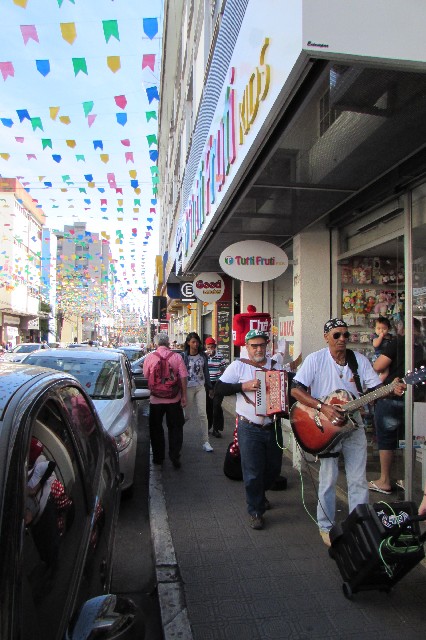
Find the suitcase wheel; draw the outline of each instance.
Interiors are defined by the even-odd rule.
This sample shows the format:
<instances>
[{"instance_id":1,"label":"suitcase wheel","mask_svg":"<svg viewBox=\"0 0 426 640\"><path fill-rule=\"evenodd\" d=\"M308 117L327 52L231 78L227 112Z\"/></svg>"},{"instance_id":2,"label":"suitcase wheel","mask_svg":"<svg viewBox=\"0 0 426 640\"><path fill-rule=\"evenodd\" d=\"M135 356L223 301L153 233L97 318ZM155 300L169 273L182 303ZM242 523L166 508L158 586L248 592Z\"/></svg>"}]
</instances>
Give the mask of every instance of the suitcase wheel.
<instances>
[{"instance_id":1,"label":"suitcase wheel","mask_svg":"<svg viewBox=\"0 0 426 640\"><path fill-rule=\"evenodd\" d=\"M347 599L352 599L353 595L353 591L348 582L344 582L342 586L343 591L344 595Z\"/></svg>"}]
</instances>

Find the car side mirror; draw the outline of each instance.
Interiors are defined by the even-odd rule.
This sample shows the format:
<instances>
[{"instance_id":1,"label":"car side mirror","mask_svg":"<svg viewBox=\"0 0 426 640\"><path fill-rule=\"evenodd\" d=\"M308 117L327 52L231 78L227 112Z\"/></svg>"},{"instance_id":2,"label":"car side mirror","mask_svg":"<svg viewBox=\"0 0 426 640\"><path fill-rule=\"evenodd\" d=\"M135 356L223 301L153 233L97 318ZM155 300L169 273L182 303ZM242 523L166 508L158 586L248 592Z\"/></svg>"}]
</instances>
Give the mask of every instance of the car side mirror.
<instances>
[{"instance_id":1,"label":"car side mirror","mask_svg":"<svg viewBox=\"0 0 426 640\"><path fill-rule=\"evenodd\" d=\"M134 389L131 394L132 400L139 400L148 398L150 395L150 391L147 389Z\"/></svg>"},{"instance_id":2,"label":"car side mirror","mask_svg":"<svg viewBox=\"0 0 426 640\"><path fill-rule=\"evenodd\" d=\"M111 594L96 597L85 602L80 611L75 624L72 629L67 631L66 636L66 640L109 640L128 640L132 637L133 629L137 612L137 608L132 600ZM142 640L145 634L143 632Z\"/></svg>"}]
</instances>

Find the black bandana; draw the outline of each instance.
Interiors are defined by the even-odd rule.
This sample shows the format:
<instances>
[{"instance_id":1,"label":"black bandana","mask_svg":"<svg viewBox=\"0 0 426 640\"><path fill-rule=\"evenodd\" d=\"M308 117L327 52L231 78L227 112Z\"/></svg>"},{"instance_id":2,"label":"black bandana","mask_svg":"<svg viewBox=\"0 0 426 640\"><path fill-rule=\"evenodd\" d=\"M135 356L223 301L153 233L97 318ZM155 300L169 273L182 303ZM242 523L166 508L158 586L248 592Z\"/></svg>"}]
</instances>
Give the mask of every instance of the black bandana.
<instances>
[{"instance_id":1,"label":"black bandana","mask_svg":"<svg viewBox=\"0 0 426 640\"><path fill-rule=\"evenodd\" d=\"M348 325L342 319L336 318L334 318L327 321L324 326L324 334L325 334L329 332L333 329L337 327L346 327L346 329Z\"/></svg>"}]
</instances>

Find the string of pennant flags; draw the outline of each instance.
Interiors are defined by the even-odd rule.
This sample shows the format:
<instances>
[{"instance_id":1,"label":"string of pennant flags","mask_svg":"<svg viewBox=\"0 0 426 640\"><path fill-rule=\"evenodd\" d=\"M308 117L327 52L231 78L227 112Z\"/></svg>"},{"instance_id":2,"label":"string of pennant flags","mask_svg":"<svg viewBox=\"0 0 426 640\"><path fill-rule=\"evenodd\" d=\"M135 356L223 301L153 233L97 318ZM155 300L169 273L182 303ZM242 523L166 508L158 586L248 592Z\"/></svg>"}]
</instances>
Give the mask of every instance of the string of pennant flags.
<instances>
[{"instance_id":1,"label":"string of pennant flags","mask_svg":"<svg viewBox=\"0 0 426 640\"><path fill-rule=\"evenodd\" d=\"M24 161L36 166L43 159L43 174L35 178L17 177L37 208L55 210L55 218L64 218L66 225L82 216L68 213L66 209L87 212L87 219L93 218L90 212L96 213L96 221L126 222L126 229L101 230L98 235L102 242L116 245L119 259L112 259L109 272L102 273L100 280L112 282L114 287L120 285L122 298L133 290L145 291L146 250L154 229L159 181L157 135L154 131L145 136L150 166L146 167L150 179L142 178L134 168L127 171L127 178L113 168L101 176L99 171L83 171L78 175L66 167L61 176L50 177L46 171L46 158L54 168L72 162L74 167L90 163L94 157L105 165L119 162L120 166L140 165L140 158L131 138L125 134L115 142L122 148L122 156L118 147L110 148L109 140L114 121L116 127L129 127L133 111L128 109L128 92L118 92L108 98L116 109L110 115L109 135L105 136L94 135L90 143L91 149L75 135L58 136L46 126L46 118L57 125L81 127L79 117L87 128L99 129L100 115L105 120L105 99L88 99L68 107L52 101L44 116L39 109L34 115L34 108L16 108L14 112L5 113L5 101L0 107L0 129L11 130L12 138L1 135L0 150L0 175L7 176L7 162L19 163L25 175ZM22 72L31 73L31 64L35 71L34 76L46 78L46 83L56 76L59 69L62 76L66 75L67 65L63 58L57 65L57 46L54 55L46 55L46 29L30 20L25 24L15 25L15 42L18 35L28 53L17 61L5 56L0 59L0 73L6 87L17 81ZM132 53L132 64L138 64L145 77L140 78L150 108L144 112L146 123L157 124L157 109L155 105L160 99L155 70L158 65L158 57L154 52L140 53L139 59ZM27 258L11 257L0 251L0 286L15 287L23 277L29 282L34 269L40 269L43 258L35 254ZM87 76L105 59L104 69L113 73L124 72L129 55L112 47L105 56L70 56L70 64L75 78ZM63 40L67 45L75 46L84 34L80 21L58 21L57 26L48 26L55 37ZM98 32L108 47L124 41L121 20L102 20L93 25L93 33ZM158 18L139 18L134 24L135 38L150 41L158 38ZM91 231L85 238L75 240L89 245L89 251L83 252L88 262L86 270L80 274L83 282L101 268L96 263L97 253L91 253ZM77 283L80 276L71 257L69 265L66 256L59 256L71 283ZM146 212L139 194L150 183L151 200ZM56 198L50 196L55 190L73 196L58 204ZM23 9L30 8L31 0L12 0L15 5ZM79 0L56 0L60 10L64 4L77 5ZM86 300L83 288L75 301L76 305ZM3 238L9 236L13 229L3 225ZM30 59L34 47L44 52ZM136 259L136 246L142 249L142 256ZM0 194L0 213L6 205ZM18 49L16 43L9 49L15 53ZM129 202L129 187L135 195ZM7 24L8 34L14 34ZM19 128L14 136L12 131Z\"/></svg>"}]
</instances>

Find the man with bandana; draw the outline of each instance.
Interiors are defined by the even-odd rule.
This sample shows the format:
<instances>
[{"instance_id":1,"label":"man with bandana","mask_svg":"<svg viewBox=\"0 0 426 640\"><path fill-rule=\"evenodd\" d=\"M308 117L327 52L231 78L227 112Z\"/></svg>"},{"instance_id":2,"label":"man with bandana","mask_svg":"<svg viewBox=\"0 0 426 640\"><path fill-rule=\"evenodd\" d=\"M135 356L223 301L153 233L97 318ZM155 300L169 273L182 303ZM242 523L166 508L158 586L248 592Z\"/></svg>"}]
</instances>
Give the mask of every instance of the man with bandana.
<instances>
[{"instance_id":1,"label":"man with bandana","mask_svg":"<svg viewBox=\"0 0 426 640\"><path fill-rule=\"evenodd\" d=\"M300 403L317 410L319 418L323 414L330 422L337 426L343 426L345 416L330 404L325 403L324 399L339 388L345 390L355 397L360 396L347 356L347 343L350 336L347 325L342 319L332 318L324 324L324 338L327 344L325 348L308 355L293 380L291 394ZM348 434L328 453L321 457L320 465L317 516L320 535L326 545L330 546L329 532L335 522L336 496L336 485L338 474L338 456L343 453L348 491L349 513L359 504L369 504L369 492L366 476L367 442L361 415L357 412L351 417L359 427ZM358 373L363 390L373 390L381 385L381 380L366 357L358 352L353 352L358 366ZM397 383L393 392L399 396L403 394L406 387L404 383Z\"/></svg>"},{"instance_id":2,"label":"man with bandana","mask_svg":"<svg viewBox=\"0 0 426 640\"><path fill-rule=\"evenodd\" d=\"M256 391L261 384L255 375L256 369L262 368L282 370L282 366L271 362L271 358L266 356L267 343L270 341L268 333L258 330L250 330L245 337L248 359L235 360L226 369L216 384L215 392L223 396L236 394L237 434L241 458L241 464L246 495L247 508L250 518L249 525L256 530L264 529L264 512L272 507L264 494L273 484L280 474L282 461L282 432L279 420L274 420L272 416L256 416L255 407Z\"/></svg>"}]
</instances>

